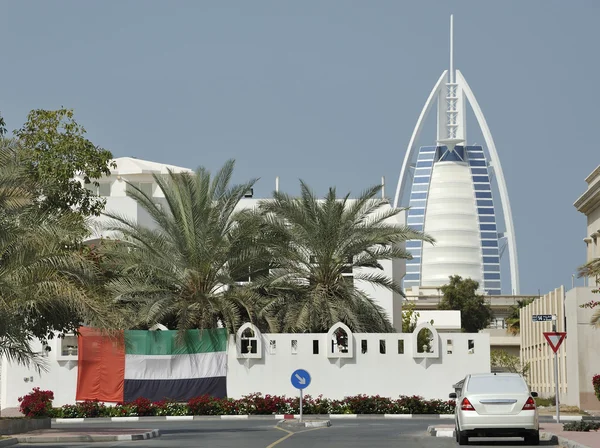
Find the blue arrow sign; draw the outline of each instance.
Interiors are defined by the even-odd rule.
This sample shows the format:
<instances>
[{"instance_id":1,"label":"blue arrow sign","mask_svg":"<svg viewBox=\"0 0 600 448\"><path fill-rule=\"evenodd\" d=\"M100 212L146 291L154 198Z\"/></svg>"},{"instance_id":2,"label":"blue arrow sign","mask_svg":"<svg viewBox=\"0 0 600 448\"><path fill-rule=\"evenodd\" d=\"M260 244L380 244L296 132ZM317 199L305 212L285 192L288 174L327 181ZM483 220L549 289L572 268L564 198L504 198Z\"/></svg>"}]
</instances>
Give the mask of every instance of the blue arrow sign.
<instances>
[{"instance_id":1,"label":"blue arrow sign","mask_svg":"<svg viewBox=\"0 0 600 448\"><path fill-rule=\"evenodd\" d=\"M291 382L294 387L301 390L309 386L311 379L310 375L307 371L302 369L298 369L292 373L291 378Z\"/></svg>"}]
</instances>

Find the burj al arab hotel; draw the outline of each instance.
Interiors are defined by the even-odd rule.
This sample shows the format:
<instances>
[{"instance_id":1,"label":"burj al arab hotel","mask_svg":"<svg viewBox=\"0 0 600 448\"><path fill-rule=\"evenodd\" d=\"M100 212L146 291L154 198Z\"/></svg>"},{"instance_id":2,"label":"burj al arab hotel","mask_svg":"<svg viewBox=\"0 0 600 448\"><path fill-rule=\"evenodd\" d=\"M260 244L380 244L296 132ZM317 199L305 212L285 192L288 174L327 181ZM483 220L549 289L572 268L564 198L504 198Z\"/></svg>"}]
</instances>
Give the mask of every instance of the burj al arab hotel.
<instances>
[{"instance_id":1,"label":"burj al arab hotel","mask_svg":"<svg viewBox=\"0 0 600 448\"><path fill-rule=\"evenodd\" d=\"M453 20L451 16L450 31L450 68L442 73L432 90L420 114L410 140L402 166L394 200L394 207L409 207L406 224L430 235L437 241L433 245L419 241L408 241L406 246L414 258L407 261L403 285L408 294L411 289L437 288L448 283L449 276L456 275L478 281L483 294L500 295L503 288L500 265L500 258L508 247L511 294L519 294L518 258L512 213L503 171L493 138L481 109L471 89L460 71L454 69ZM433 106L437 106L437 137L435 145L415 147L424 123ZM468 102L484 137L485 147L468 145L466 127L466 108ZM495 180L500 200L493 195L492 184ZM503 222L499 222L498 204L502 207Z\"/></svg>"}]
</instances>

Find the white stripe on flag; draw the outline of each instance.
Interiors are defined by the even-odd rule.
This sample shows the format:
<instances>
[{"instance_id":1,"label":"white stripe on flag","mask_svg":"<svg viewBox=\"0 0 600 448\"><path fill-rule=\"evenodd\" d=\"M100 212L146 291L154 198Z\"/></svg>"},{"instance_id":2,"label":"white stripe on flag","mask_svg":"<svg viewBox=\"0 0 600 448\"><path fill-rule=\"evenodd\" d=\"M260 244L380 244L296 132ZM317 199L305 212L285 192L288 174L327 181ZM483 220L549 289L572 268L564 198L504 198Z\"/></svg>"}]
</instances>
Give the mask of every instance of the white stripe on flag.
<instances>
[{"instance_id":1,"label":"white stripe on flag","mask_svg":"<svg viewBox=\"0 0 600 448\"><path fill-rule=\"evenodd\" d=\"M125 379L161 380L218 377L226 376L227 366L227 352L211 352L205 353L174 355L132 355L126 354L125 359Z\"/></svg>"}]
</instances>

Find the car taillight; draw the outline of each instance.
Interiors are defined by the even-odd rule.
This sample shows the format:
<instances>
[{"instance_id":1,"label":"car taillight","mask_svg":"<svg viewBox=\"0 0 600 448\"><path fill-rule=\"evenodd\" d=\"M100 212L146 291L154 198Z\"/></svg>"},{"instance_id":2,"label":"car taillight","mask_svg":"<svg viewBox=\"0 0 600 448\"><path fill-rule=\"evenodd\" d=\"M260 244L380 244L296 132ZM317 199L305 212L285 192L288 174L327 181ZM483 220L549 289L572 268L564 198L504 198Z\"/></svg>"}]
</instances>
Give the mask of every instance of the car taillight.
<instances>
[{"instance_id":1,"label":"car taillight","mask_svg":"<svg viewBox=\"0 0 600 448\"><path fill-rule=\"evenodd\" d=\"M534 399L531 397L529 397L526 402L522 409L523 410L534 410L536 409L536 405Z\"/></svg>"},{"instance_id":2,"label":"car taillight","mask_svg":"<svg viewBox=\"0 0 600 448\"><path fill-rule=\"evenodd\" d=\"M466 411L472 411L476 410L474 408L468 399L466 397L462 400L461 405L461 410Z\"/></svg>"}]
</instances>

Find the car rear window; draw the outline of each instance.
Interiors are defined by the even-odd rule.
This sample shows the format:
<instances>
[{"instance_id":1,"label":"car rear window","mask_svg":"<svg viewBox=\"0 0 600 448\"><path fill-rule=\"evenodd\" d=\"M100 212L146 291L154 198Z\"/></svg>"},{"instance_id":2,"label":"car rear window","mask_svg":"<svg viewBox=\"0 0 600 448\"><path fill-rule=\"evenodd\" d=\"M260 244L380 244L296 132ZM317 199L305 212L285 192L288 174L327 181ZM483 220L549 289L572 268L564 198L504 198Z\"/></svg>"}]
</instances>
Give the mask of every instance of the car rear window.
<instances>
[{"instance_id":1,"label":"car rear window","mask_svg":"<svg viewBox=\"0 0 600 448\"><path fill-rule=\"evenodd\" d=\"M520 377L508 376L488 376L484 377L470 377L467 387L467 391L474 394L495 393L509 393L513 392L520 393L527 393L528 389L526 383Z\"/></svg>"}]
</instances>

